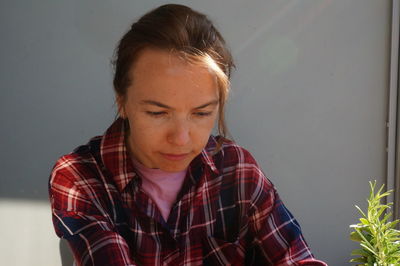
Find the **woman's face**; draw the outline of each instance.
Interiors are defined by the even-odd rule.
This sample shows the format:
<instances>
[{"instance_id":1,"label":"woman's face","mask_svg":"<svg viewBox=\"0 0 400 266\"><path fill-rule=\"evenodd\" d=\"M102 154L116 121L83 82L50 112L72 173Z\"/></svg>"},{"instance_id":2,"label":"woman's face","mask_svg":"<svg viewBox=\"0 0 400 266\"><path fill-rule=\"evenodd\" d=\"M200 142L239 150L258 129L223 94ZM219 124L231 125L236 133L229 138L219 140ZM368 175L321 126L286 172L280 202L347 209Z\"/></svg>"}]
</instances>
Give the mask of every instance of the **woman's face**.
<instances>
[{"instance_id":1,"label":"woman's face","mask_svg":"<svg viewBox=\"0 0 400 266\"><path fill-rule=\"evenodd\" d=\"M207 68L199 65L189 64L175 54L162 50L146 48L140 54L131 70L132 85L127 90L126 100L117 100L122 117L128 118L130 127L130 133L127 139L129 150L138 161L150 168L158 168L162 170L172 172L184 170L189 164L202 150L206 145L218 113L218 94L216 78Z\"/></svg>"}]
</instances>

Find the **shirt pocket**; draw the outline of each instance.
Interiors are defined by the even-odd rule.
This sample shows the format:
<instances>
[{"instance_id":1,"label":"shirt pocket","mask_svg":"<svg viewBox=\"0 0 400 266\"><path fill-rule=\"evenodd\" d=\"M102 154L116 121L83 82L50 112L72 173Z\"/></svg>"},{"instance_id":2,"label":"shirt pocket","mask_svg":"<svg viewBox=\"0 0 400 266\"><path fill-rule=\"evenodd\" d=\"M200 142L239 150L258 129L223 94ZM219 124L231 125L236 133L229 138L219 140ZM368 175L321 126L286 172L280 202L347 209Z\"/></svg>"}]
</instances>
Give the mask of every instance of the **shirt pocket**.
<instances>
[{"instance_id":1,"label":"shirt pocket","mask_svg":"<svg viewBox=\"0 0 400 266\"><path fill-rule=\"evenodd\" d=\"M214 237L208 236L204 238L202 248L203 246L203 264L206 265L244 265L245 252L243 247L239 243L238 241L234 242L231 242Z\"/></svg>"}]
</instances>

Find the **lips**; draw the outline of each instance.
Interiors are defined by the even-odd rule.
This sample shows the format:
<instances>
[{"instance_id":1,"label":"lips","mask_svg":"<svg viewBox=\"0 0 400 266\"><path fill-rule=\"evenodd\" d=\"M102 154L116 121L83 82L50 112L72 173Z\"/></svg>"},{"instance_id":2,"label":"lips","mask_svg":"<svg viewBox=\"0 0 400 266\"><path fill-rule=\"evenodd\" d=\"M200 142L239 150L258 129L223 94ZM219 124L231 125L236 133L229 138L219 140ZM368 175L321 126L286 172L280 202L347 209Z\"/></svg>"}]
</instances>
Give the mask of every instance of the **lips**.
<instances>
[{"instance_id":1,"label":"lips","mask_svg":"<svg viewBox=\"0 0 400 266\"><path fill-rule=\"evenodd\" d=\"M163 157L164 157L169 160L175 161L179 161L184 159L188 157L190 153L176 154L161 153Z\"/></svg>"}]
</instances>

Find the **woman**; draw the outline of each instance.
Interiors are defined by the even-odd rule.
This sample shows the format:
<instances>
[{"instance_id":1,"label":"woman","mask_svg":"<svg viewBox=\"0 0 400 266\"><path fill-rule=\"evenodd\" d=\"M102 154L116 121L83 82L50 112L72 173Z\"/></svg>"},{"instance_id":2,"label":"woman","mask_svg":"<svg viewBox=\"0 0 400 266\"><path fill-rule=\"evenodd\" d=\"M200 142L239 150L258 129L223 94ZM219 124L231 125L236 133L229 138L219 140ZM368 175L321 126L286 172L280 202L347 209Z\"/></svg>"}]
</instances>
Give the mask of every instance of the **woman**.
<instances>
[{"instance_id":1,"label":"woman","mask_svg":"<svg viewBox=\"0 0 400 266\"><path fill-rule=\"evenodd\" d=\"M226 128L224 120L224 107L228 92L230 73L234 63L222 37L206 16L181 5L164 5L146 14L136 22L120 41L116 52L114 85L118 110L118 117L102 136L93 137L86 145L79 146L71 153L61 157L56 163L51 174L49 188L55 230L58 236L67 239L77 265L326 265L314 259L301 233L299 225L282 203L274 187L264 175L249 152L226 138ZM215 137L210 134L217 120L220 135Z\"/></svg>"}]
</instances>

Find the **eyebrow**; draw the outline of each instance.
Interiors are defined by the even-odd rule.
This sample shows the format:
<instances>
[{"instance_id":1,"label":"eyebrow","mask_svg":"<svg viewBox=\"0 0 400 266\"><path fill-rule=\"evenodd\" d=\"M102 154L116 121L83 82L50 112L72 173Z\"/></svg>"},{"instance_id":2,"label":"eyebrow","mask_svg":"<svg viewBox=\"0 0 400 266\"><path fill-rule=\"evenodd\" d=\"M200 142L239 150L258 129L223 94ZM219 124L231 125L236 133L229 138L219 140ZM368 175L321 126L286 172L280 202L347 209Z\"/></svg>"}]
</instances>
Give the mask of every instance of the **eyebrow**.
<instances>
[{"instance_id":1,"label":"eyebrow","mask_svg":"<svg viewBox=\"0 0 400 266\"><path fill-rule=\"evenodd\" d=\"M163 108L170 109L174 109L174 108L160 102L151 100L144 100L140 102L142 103L140 104L144 104L153 105ZM194 108L195 109L201 109L209 106L216 105L218 104L218 100L213 100L211 101Z\"/></svg>"}]
</instances>

